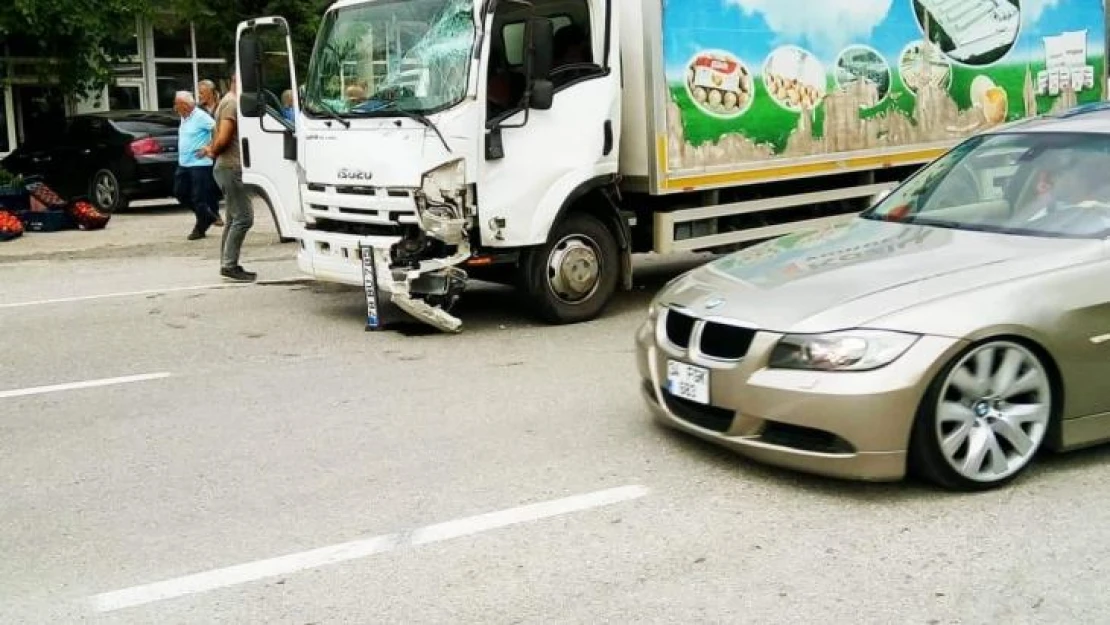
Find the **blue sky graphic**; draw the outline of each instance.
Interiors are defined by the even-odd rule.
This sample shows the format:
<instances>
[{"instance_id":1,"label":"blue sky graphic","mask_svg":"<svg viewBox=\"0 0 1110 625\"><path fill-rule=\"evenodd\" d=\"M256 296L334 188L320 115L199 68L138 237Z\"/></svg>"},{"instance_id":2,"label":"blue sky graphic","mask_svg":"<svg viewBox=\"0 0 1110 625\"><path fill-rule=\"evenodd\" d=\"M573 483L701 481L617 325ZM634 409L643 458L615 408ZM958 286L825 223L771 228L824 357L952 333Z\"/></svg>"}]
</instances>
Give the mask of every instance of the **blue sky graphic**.
<instances>
[{"instance_id":1,"label":"blue sky graphic","mask_svg":"<svg viewBox=\"0 0 1110 625\"><path fill-rule=\"evenodd\" d=\"M812 51L830 72L841 46L801 37L773 33L761 13L747 14L737 6L725 0L664 0L664 60L668 77L674 80L681 80L687 63L694 54L704 49L723 49L739 57L753 72L758 73L770 51L781 45L796 45ZM1088 30L1088 53L1098 52L1104 45L1103 0L1058 0L1055 4L1045 7L1039 18L1032 25L1024 18L1016 46L999 63L1043 61L1044 52L1042 37L1072 30ZM921 31L912 9L912 0L893 0L884 20L867 36L855 38L846 43L867 45L879 51L890 66L896 66L901 52L910 42L921 38ZM823 0L813 0L815 6ZM834 0L823 1L834 4Z\"/></svg>"}]
</instances>

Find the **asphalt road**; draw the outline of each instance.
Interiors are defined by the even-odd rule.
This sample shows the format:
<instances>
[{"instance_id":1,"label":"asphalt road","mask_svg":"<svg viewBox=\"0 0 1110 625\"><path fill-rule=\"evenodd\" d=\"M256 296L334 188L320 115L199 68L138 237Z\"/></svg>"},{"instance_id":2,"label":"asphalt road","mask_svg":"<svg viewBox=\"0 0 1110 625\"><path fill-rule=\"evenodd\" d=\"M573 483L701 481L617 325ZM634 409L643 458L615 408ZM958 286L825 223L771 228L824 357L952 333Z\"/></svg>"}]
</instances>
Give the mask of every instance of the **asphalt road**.
<instances>
[{"instance_id":1,"label":"asphalt road","mask_svg":"<svg viewBox=\"0 0 1110 625\"><path fill-rule=\"evenodd\" d=\"M913 482L879 485L838 482L760 466L652 425L638 395L631 337L652 291L699 259L639 265L638 290L621 296L603 320L572 327L537 326L507 291L487 287L468 294L460 310L467 326L464 334L366 333L359 290L280 281L295 274L288 262L254 263L271 284L215 289L211 265L196 259L104 259L63 262L17 262L0 268L0 623L579 623L618 622L871 623L1106 622L1110 552L1105 536L1110 516L1110 450L1100 449L1040 461L1030 475L1006 490L971 496L947 495Z\"/></svg>"}]
</instances>

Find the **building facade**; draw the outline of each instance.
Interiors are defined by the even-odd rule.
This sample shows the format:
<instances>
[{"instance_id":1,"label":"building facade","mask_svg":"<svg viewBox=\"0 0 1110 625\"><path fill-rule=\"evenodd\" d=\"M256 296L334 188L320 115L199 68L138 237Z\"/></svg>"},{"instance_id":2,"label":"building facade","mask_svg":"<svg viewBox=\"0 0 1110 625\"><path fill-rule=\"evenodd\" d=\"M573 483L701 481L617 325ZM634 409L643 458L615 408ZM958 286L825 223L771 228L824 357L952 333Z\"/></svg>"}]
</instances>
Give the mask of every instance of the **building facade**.
<instances>
[{"instance_id":1,"label":"building facade","mask_svg":"<svg viewBox=\"0 0 1110 625\"><path fill-rule=\"evenodd\" d=\"M62 129L68 116L79 113L109 110L133 109L154 110L171 108L177 90L195 91L196 85L202 79L213 79L222 93L226 91L231 69L219 52L217 42L203 39L190 23L177 21L168 16L162 19L137 20L133 37L121 44L126 60L115 67L115 79L101 92L79 100L64 93L38 75L37 62L29 56L34 48L19 41L6 41L0 48L0 156L7 154L23 143L48 140ZM234 28L228 28L227 38L234 38Z\"/></svg>"}]
</instances>

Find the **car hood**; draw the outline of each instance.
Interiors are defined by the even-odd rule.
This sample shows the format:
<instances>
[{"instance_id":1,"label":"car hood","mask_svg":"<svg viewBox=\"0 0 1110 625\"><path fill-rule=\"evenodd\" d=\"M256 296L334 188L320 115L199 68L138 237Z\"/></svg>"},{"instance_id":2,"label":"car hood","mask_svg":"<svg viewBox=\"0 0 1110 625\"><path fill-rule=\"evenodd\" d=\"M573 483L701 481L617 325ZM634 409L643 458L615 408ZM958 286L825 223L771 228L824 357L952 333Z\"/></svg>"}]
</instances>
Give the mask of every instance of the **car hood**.
<instances>
[{"instance_id":1,"label":"car hood","mask_svg":"<svg viewBox=\"0 0 1110 625\"><path fill-rule=\"evenodd\" d=\"M658 296L659 304L683 306L696 315L728 318L773 331L790 332L820 332L857 327L918 305L1100 257L1104 249L1101 241L1031 237L902 224L857 218L828 227L805 230L754 246L699 267L670 283Z\"/></svg>"}]
</instances>

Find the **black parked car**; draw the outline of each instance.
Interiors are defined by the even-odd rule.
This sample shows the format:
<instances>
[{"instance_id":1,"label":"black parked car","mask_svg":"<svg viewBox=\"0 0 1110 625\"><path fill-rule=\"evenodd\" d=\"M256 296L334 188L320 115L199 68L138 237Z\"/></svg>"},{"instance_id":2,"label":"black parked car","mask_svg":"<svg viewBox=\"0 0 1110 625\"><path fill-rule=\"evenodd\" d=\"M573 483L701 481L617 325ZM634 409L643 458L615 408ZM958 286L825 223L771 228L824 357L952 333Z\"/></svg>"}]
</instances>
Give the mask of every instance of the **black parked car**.
<instances>
[{"instance_id":1,"label":"black parked car","mask_svg":"<svg viewBox=\"0 0 1110 625\"><path fill-rule=\"evenodd\" d=\"M65 127L53 136L24 143L0 163L0 167L14 173L38 176L65 198L85 197L103 213L124 210L132 200L164 198L171 197L177 161L179 117L174 112L152 111L113 111L72 116Z\"/></svg>"}]
</instances>

